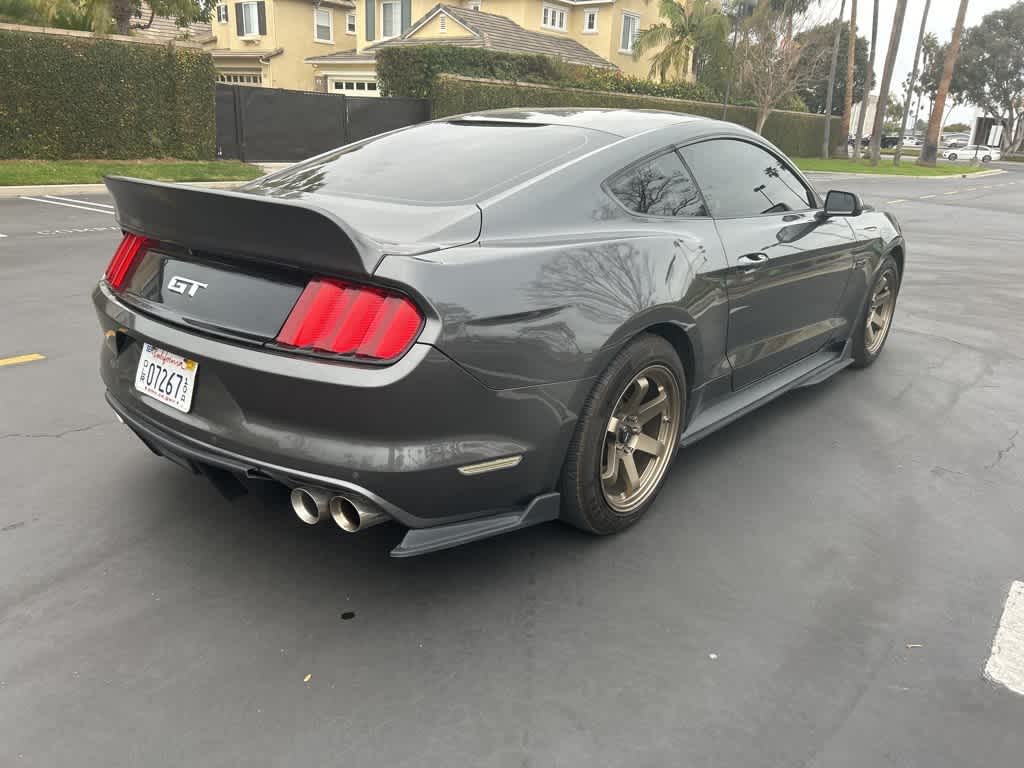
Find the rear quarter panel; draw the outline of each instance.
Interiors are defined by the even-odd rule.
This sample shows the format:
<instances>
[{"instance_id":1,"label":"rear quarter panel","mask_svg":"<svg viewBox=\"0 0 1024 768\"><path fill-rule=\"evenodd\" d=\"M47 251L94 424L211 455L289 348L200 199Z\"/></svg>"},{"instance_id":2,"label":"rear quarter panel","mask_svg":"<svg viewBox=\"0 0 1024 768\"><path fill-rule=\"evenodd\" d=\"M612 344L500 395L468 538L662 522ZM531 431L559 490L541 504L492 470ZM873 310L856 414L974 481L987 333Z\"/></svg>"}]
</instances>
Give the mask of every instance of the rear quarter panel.
<instances>
[{"instance_id":1,"label":"rear quarter panel","mask_svg":"<svg viewBox=\"0 0 1024 768\"><path fill-rule=\"evenodd\" d=\"M442 321L436 338L430 341L489 386L500 389L588 379L598 375L624 341L654 324L667 323L685 330L693 349L693 373L696 385L726 373L725 336L728 309L723 279L727 263L711 218L657 219L630 215L600 186L607 177L660 147L632 139L603 148L592 157L530 181L482 205L483 216L480 242L422 257L386 257L375 275L410 285L435 307Z\"/></svg>"}]
</instances>

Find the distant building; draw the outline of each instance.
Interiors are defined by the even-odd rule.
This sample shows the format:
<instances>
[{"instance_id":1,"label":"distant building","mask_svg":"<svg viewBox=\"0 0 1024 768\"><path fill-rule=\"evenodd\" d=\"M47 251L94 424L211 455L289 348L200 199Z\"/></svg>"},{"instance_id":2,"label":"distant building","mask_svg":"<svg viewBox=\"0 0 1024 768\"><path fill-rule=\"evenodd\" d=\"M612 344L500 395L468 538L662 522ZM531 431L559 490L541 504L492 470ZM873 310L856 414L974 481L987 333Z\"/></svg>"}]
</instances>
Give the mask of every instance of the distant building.
<instances>
[{"instance_id":1,"label":"distant building","mask_svg":"<svg viewBox=\"0 0 1024 768\"><path fill-rule=\"evenodd\" d=\"M850 130L851 138L856 131L858 123L861 109L865 110L864 130L862 135L870 135L875 116L877 106L878 98L877 94L869 94L864 101L854 104L851 111Z\"/></svg>"}]
</instances>

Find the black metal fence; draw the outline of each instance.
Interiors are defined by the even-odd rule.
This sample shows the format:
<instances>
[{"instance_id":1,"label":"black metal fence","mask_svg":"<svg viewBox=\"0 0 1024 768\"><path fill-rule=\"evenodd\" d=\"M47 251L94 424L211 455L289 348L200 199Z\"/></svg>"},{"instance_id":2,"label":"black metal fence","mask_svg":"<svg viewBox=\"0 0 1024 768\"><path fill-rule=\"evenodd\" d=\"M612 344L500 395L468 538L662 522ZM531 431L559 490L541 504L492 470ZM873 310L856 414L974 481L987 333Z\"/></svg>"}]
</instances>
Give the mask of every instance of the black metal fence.
<instances>
[{"instance_id":1,"label":"black metal fence","mask_svg":"<svg viewBox=\"0 0 1024 768\"><path fill-rule=\"evenodd\" d=\"M353 97L342 94L308 92L223 84L216 84L216 136L218 157L249 162L295 162L345 144L388 131L427 120L430 116L429 100L412 98Z\"/></svg>"}]
</instances>

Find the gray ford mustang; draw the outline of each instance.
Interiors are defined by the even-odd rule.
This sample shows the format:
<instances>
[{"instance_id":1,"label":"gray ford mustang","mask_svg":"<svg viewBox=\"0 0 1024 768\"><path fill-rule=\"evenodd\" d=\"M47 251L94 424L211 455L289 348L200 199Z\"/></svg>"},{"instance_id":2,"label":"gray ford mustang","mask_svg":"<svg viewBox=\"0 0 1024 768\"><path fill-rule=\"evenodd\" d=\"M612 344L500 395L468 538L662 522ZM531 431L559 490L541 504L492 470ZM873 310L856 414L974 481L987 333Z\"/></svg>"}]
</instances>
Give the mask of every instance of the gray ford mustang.
<instances>
[{"instance_id":1,"label":"gray ford mustang","mask_svg":"<svg viewBox=\"0 0 1024 768\"><path fill-rule=\"evenodd\" d=\"M509 110L460 116L417 125L340 148L228 192L118 178L108 179L124 237L93 297L105 338L100 365L110 407L155 452L209 478L230 497L259 481L290 489L292 509L306 524L331 519L349 533L389 519L409 529L393 556L421 554L557 518L596 534L614 533L632 524L650 507L678 450L789 390L820 382L848 366L870 366L885 345L904 268L905 246L897 221L845 192L830 192L824 201L776 147L737 125L674 113L588 110Z\"/></svg>"}]
</instances>

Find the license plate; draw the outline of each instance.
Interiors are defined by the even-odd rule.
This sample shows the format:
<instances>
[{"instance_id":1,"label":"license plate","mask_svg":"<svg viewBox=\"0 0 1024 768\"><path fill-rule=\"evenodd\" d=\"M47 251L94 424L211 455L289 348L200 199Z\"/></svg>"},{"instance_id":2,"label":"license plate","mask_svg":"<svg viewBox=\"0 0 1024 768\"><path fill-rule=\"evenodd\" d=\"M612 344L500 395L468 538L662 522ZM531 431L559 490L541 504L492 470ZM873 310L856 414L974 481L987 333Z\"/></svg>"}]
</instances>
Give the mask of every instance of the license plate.
<instances>
[{"instance_id":1,"label":"license plate","mask_svg":"<svg viewBox=\"0 0 1024 768\"><path fill-rule=\"evenodd\" d=\"M144 343L135 379L135 389L186 414L190 410L198 366L196 362L155 347L148 343Z\"/></svg>"}]
</instances>

